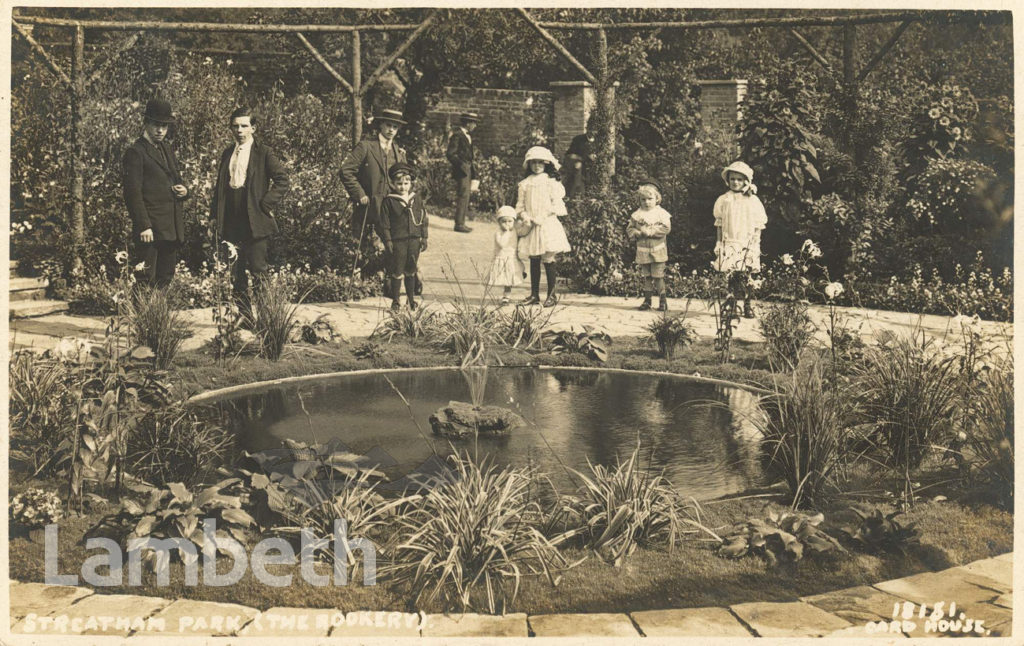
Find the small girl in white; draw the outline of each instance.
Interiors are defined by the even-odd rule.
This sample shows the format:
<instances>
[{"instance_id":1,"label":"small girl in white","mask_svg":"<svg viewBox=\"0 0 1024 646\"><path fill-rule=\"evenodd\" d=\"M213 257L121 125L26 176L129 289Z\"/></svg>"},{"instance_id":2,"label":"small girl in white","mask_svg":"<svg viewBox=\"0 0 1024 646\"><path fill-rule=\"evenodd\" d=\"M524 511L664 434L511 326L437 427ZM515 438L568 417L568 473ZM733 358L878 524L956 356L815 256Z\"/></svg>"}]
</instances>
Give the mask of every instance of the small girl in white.
<instances>
[{"instance_id":1,"label":"small girl in white","mask_svg":"<svg viewBox=\"0 0 1024 646\"><path fill-rule=\"evenodd\" d=\"M756 187L752 184L753 170L742 161L736 161L722 171L722 177L729 189L726 193L720 196L714 206L714 221L716 229L716 260L712 263L717 271L730 273L730 288L744 299L744 318L754 318L751 304L752 290L748 274L760 272L760 251L761 233L768 222L765 209L756 195Z\"/></svg>"},{"instance_id":2,"label":"small girl in white","mask_svg":"<svg viewBox=\"0 0 1024 646\"><path fill-rule=\"evenodd\" d=\"M641 206L631 215L627 231L627 236L636 241L636 253L635 264L640 266L641 274L645 279L645 297L639 309L650 310L652 306L652 294L656 288L659 294L659 311L668 311L665 281L665 269L668 258L667 247L667 236L671 230L671 215L660 206L661 198L660 190L657 184L649 180L641 183L636 193Z\"/></svg>"},{"instance_id":3,"label":"small girl in white","mask_svg":"<svg viewBox=\"0 0 1024 646\"><path fill-rule=\"evenodd\" d=\"M568 214L564 203L565 189L557 175L559 164L549 149L536 145L527 151L522 168L529 174L518 184L518 197L516 207L518 227L520 231L519 254L530 258L531 295L522 303L539 304L540 269L543 262L547 280L547 296L543 307L553 307L557 302L555 291L556 278L555 263L558 253L571 251L571 247L558 217Z\"/></svg>"},{"instance_id":4,"label":"small girl in white","mask_svg":"<svg viewBox=\"0 0 1024 646\"><path fill-rule=\"evenodd\" d=\"M496 216L499 228L494 237L494 255L489 274L488 285L503 287L503 295L499 304L504 305L509 303L512 286L518 284L523 270L517 255L518 234L514 229L516 217L515 209L510 206L503 206L498 209Z\"/></svg>"}]
</instances>

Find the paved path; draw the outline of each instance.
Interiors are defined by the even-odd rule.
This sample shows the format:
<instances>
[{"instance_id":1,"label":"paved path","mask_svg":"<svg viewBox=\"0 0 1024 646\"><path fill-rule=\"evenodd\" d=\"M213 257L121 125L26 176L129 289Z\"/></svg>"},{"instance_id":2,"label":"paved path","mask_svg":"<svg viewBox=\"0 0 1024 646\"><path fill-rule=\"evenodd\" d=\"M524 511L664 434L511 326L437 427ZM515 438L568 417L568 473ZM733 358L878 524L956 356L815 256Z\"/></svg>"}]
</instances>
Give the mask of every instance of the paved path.
<instances>
[{"instance_id":1,"label":"paved path","mask_svg":"<svg viewBox=\"0 0 1024 646\"><path fill-rule=\"evenodd\" d=\"M1010 636L1012 619L1012 552L963 566L781 602L751 602L722 607L670 609L615 613L527 615L522 613L501 616L479 615L433 615L391 612L361 611L345 613L334 609L272 608L265 611L239 605L125 595L99 595L89 588L10 582L12 634L81 634L128 637L130 642L150 636L343 637L557 637L678 637L685 636L730 637L832 637L895 638L964 635ZM947 612L955 601L958 621L928 620L938 601Z\"/></svg>"},{"instance_id":2,"label":"paved path","mask_svg":"<svg viewBox=\"0 0 1024 646\"><path fill-rule=\"evenodd\" d=\"M454 233L452 220L433 218L430 229L430 246L420 261L425 284L424 302L435 308L450 307L453 300L466 299L474 303L495 303L501 296L500 290L487 289L485 280L491 257L495 224L481 219L471 223L474 230L468 234ZM602 327L613 337L647 335L646 327L661 314L637 311L638 298L604 297L581 294L565 294L557 307L551 310L551 323L576 323ZM58 314L11 321L9 344L13 347L51 348L62 337L93 339L101 337L105 326L104 318ZM951 336L950 317L847 308L839 309L868 342L885 330L904 334L918 327L937 339ZM348 336L367 336L388 314L389 301L379 296L356 302L306 305L300 308L300 317L311 319L326 313L337 330ZM704 302L670 298L671 315L688 311L688 320L701 337L714 337L716 328L714 315ZM206 343L214 334L211 309L188 311L188 317L197 334L184 343L184 349L194 349ZM1007 352L1012 345L1012 324L985 322L982 328ZM734 333L737 340L762 341L756 320L742 319ZM810 315L821 331L827 318L826 307L812 306ZM513 297L516 302L528 296L528 282L514 288Z\"/></svg>"}]
</instances>

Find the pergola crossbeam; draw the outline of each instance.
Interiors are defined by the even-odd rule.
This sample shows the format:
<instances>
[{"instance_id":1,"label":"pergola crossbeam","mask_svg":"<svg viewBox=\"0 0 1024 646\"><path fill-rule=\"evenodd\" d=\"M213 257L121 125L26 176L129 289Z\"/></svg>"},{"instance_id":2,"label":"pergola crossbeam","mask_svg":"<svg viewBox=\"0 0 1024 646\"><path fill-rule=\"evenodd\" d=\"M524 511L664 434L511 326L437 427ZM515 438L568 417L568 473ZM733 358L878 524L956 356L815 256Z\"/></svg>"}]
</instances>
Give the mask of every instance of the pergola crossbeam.
<instances>
[{"instance_id":1,"label":"pergola crossbeam","mask_svg":"<svg viewBox=\"0 0 1024 646\"><path fill-rule=\"evenodd\" d=\"M427 16L415 31L407 37L405 41L392 53L372 72L360 89L360 94L365 94L366 90L377 82L386 70L392 66L409 48L433 23L437 14L437 10L434 10Z\"/></svg>"},{"instance_id":2,"label":"pergola crossbeam","mask_svg":"<svg viewBox=\"0 0 1024 646\"><path fill-rule=\"evenodd\" d=\"M73 85L70 78L57 64L49 55L46 51L33 37L29 30L17 22L11 21L18 34L22 36L30 46L40 57L65 86L69 88Z\"/></svg>"},{"instance_id":3,"label":"pergola crossbeam","mask_svg":"<svg viewBox=\"0 0 1024 646\"><path fill-rule=\"evenodd\" d=\"M914 20L906 20L896 28L893 34L866 65L861 71L856 80L858 83L864 80L871 71L873 71L878 64L895 45L904 32L911 26Z\"/></svg>"},{"instance_id":4,"label":"pergola crossbeam","mask_svg":"<svg viewBox=\"0 0 1024 646\"><path fill-rule=\"evenodd\" d=\"M307 38L300 32L295 33L297 38L320 65L350 94L355 94L352 85L342 76Z\"/></svg>"},{"instance_id":5,"label":"pergola crossbeam","mask_svg":"<svg viewBox=\"0 0 1024 646\"><path fill-rule=\"evenodd\" d=\"M13 19L21 23L62 27L74 27L80 25L86 29L107 30L142 30L196 32L281 33L344 33L356 31L412 31L418 28L418 24L331 25L319 24L266 24L139 21L72 20L23 15L16 15Z\"/></svg>"},{"instance_id":6,"label":"pergola crossbeam","mask_svg":"<svg viewBox=\"0 0 1024 646\"><path fill-rule=\"evenodd\" d=\"M599 85L597 78L563 45L524 9L518 8L515 10L537 31L540 36L564 58L578 70L588 82L595 87Z\"/></svg>"},{"instance_id":7,"label":"pergola crossbeam","mask_svg":"<svg viewBox=\"0 0 1024 646\"><path fill-rule=\"evenodd\" d=\"M547 29L568 30L605 30L672 29L697 29L747 27L792 27L833 26L895 22L926 19L936 22L964 22L964 20L935 11L918 11L898 12L841 16L822 16L787 18L763 18L729 19L694 21L665 21L602 23L538 21L539 26ZM973 18L982 22L1005 24L1009 22L1009 12L992 12L994 13Z\"/></svg>"},{"instance_id":8,"label":"pergola crossbeam","mask_svg":"<svg viewBox=\"0 0 1024 646\"><path fill-rule=\"evenodd\" d=\"M87 85L93 83L101 76L108 66L122 54L135 45L139 38L143 35L144 31L139 31L128 38L124 40L120 46L114 51L109 53L106 60L101 61L94 64L94 70L87 80Z\"/></svg>"},{"instance_id":9,"label":"pergola crossbeam","mask_svg":"<svg viewBox=\"0 0 1024 646\"><path fill-rule=\"evenodd\" d=\"M829 63L806 38L799 33L795 28L791 28L790 32L794 37L803 47L819 65L821 65L830 75L834 76L834 71Z\"/></svg>"}]
</instances>

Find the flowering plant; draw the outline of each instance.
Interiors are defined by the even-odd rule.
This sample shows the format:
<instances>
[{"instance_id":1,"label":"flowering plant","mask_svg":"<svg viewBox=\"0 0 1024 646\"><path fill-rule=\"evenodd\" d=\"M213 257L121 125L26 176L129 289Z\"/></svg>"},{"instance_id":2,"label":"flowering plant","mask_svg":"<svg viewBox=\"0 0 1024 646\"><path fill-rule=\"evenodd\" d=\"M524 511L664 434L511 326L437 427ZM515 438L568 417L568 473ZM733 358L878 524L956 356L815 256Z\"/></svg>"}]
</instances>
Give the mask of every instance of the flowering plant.
<instances>
[{"instance_id":1,"label":"flowering plant","mask_svg":"<svg viewBox=\"0 0 1024 646\"><path fill-rule=\"evenodd\" d=\"M62 516L62 502L60 496L54 492L36 488L31 488L17 495L12 499L10 507L10 516L12 521L30 528L40 528L58 521Z\"/></svg>"}]
</instances>

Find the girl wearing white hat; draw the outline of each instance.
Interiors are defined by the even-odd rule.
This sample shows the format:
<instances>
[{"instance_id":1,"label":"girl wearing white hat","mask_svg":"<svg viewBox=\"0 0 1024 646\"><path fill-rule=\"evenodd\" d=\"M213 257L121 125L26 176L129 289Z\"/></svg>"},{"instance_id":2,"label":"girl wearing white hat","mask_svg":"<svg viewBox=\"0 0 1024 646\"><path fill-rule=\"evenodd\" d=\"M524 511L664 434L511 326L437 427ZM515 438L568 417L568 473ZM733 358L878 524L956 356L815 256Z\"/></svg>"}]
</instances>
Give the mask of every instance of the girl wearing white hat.
<instances>
[{"instance_id":1,"label":"girl wearing white hat","mask_svg":"<svg viewBox=\"0 0 1024 646\"><path fill-rule=\"evenodd\" d=\"M558 162L547 148L535 145L526 152L523 167L528 176L519 183L516 208L518 228L521 234L518 247L520 256L530 257L531 294L523 304L539 304L540 268L543 263L547 279L547 296L543 307L553 307L557 302L555 291L556 276L555 263L558 253L571 251L571 247L558 217L568 214L564 203L565 189L557 177Z\"/></svg>"},{"instance_id":2,"label":"girl wearing white hat","mask_svg":"<svg viewBox=\"0 0 1024 646\"><path fill-rule=\"evenodd\" d=\"M514 208L510 206L502 206L497 210L496 217L499 227L495 235L493 257L488 279L488 285L503 287L502 305L508 304L512 286L517 285L523 271L522 264L517 257L517 247L518 237L514 227L515 221L517 216Z\"/></svg>"},{"instance_id":3,"label":"girl wearing white hat","mask_svg":"<svg viewBox=\"0 0 1024 646\"><path fill-rule=\"evenodd\" d=\"M767 216L763 205L756 195L756 187L752 184L753 170L742 161L737 161L724 168L721 175L729 190L718 198L713 209L716 232L715 258L713 265L717 271L732 273L743 280L730 281L742 284L744 303L744 316L749 319L754 317L751 305L751 288L746 274L760 271L760 251L761 233L767 224Z\"/></svg>"}]
</instances>

